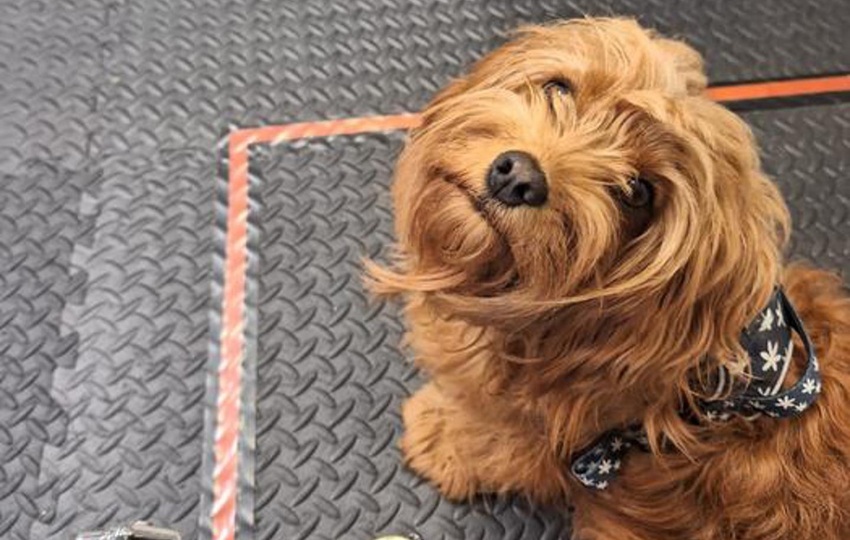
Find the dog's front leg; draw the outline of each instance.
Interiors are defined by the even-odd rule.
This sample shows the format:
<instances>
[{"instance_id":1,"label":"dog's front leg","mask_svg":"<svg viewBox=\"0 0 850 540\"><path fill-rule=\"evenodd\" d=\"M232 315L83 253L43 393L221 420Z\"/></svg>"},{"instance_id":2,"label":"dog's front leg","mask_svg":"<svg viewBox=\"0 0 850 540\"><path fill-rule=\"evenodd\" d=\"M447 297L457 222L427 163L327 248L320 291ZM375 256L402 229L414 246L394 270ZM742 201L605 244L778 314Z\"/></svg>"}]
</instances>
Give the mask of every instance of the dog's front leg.
<instances>
[{"instance_id":1,"label":"dog's front leg","mask_svg":"<svg viewBox=\"0 0 850 540\"><path fill-rule=\"evenodd\" d=\"M467 499L481 490L480 481L470 463L465 461L466 452L462 448L464 436L457 424L460 417L459 411L444 397L433 383L429 383L414 394L403 406L403 417L405 432L400 443L407 465L420 475L432 482L447 497L454 500Z\"/></svg>"},{"instance_id":2,"label":"dog's front leg","mask_svg":"<svg viewBox=\"0 0 850 540\"><path fill-rule=\"evenodd\" d=\"M543 503L561 500L565 497L564 469L550 450L544 438L519 418L498 420L494 418L493 411L499 405L473 407L447 396L433 383L429 383L408 400L403 407L405 433L400 443L408 466L435 484L446 497L455 500L467 499L477 493L520 491Z\"/></svg>"}]
</instances>

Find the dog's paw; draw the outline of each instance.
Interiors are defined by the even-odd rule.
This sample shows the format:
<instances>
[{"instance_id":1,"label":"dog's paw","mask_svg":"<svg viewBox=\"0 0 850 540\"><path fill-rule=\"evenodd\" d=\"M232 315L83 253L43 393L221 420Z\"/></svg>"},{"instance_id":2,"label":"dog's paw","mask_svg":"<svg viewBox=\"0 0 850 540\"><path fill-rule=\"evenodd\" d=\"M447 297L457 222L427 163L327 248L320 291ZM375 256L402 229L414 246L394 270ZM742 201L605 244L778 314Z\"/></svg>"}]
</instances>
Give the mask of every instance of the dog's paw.
<instances>
[{"instance_id":1,"label":"dog's paw","mask_svg":"<svg viewBox=\"0 0 850 540\"><path fill-rule=\"evenodd\" d=\"M478 486L470 466L464 463L456 445L463 444L462 438L450 430L451 412L442 405L443 398L433 386L429 385L419 391L404 404L402 409L405 431L399 443L407 465L414 471L434 484L445 497L452 500L469 500L478 490Z\"/></svg>"}]
</instances>

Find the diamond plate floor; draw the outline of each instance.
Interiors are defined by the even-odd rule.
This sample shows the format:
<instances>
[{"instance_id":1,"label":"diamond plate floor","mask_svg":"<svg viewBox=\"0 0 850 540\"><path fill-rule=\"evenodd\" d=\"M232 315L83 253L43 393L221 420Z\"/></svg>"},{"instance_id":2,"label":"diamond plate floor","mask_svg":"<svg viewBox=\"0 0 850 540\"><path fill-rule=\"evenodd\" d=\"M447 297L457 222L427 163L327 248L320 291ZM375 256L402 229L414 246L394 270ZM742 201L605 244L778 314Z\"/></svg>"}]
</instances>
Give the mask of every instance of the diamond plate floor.
<instances>
[{"instance_id":1,"label":"diamond plate floor","mask_svg":"<svg viewBox=\"0 0 850 540\"><path fill-rule=\"evenodd\" d=\"M39 162L28 163L18 175L5 175L0 190L0 401L0 538L58 538L67 532L150 516L189 531L195 529L199 482L203 385L202 373L208 348L207 297L210 269L205 255L211 243L206 232L211 226L203 161L196 152L111 163L111 170L124 170L121 176L107 177L102 168L74 172Z\"/></svg>"},{"instance_id":2,"label":"diamond plate floor","mask_svg":"<svg viewBox=\"0 0 850 540\"><path fill-rule=\"evenodd\" d=\"M397 347L403 329L394 306L369 301L360 286L360 256L378 254L391 243L391 214L388 191L393 160L402 145L400 134L350 137L272 148L255 160L262 179L259 190L260 263L257 491L256 498L259 538L367 539L378 533L415 532L428 539L538 538L568 538L566 518L554 511L529 508L522 500L484 500L469 506L451 504L401 467L396 441L400 432L399 403L421 383ZM850 275L850 184L847 179L850 150L850 104L746 113L762 142L766 169L776 178L791 206L795 222L792 257L812 260Z\"/></svg>"},{"instance_id":3,"label":"diamond plate floor","mask_svg":"<svg viewBox=\"0 0 850 540\"><path fill-rule=\"evenodd\" d=\"M434 91L519 24L582 14L633 14L661 30L688 38L705 53L713 80L726 82L850 71L850 13L843 0L715 1L677 5L661 0L544 1L378 0L190 0L151 2L135 0L0 1L0 539L64 538L79 530L143 517L173 526L189 539L198 537L205 363L208 356L211 266L214 245L213 204L218 142L226 127L418 109ZM327 536L348 530L357 537L398 525L444 537L537 537L559 531L560 521L511 501L493 502L494 508L449 506L398 469L390 440L397 431L397 402L417 380L399 362L394 347L400 327L389 308L363 308L352 263L364 237L370 250L386 240L386 210L376 186L385 183L399 136L304 144L295 150L277 149L263 161L270 191L276 183L336 183L362 214L341 207L327 223L319 218L327 207L299 208L315 227L300 248L289 224L272 215L263 236L264 283L279 283L261 290L262 374L260 433L258 511L259 531L267 538L293 534ZM764 134L769 166L797 199L798 247L828 265L847 267L847 236L832 233L845 225L848 142L846 105L826 112L772 111L749 115ZM296 373L314 408L286 385ZM328 312L334 294L351 304L351 311ZM298 261L298 290L281 269ZM267 193L264 210L293 201ZM274 448L291 458L292 475L282 469ZM332 372L332 354L341 355L348 370ZM309 251L321 260L338 264L320 272ZM289 306L300 293L316 304ZM305 482L305 470L318 470L314 485ZM357 196L362 174L375 177ZM328 161L334 153L348 153L341 163ZM293 368L292 351L305 355Z\"/></svg>"}]
</instances>

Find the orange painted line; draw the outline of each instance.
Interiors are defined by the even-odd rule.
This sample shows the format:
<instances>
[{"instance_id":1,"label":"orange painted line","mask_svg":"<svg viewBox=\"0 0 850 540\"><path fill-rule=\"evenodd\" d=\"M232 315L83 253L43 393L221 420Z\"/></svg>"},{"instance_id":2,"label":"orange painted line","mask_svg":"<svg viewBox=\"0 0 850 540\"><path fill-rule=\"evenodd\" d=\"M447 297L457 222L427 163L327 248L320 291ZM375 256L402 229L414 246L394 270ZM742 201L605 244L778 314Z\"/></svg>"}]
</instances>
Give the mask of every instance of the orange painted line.
<instances>
[{"instance_id":1,"label":"orange painted line","mask_svg":"<svg viewBox=\"0 0 850 540\"><path fill-rule=\"evenodd\" d=\"M850 91L850 74L832 76L776 81L771 81L724 86L711 87L705 92L709 98L722 102L753 100L784 97L791 97Z\"/></svg>"},{"instance_id":2,"label":"orange painted line","mask_svg":"<svg viewBox=\"0 0 850 540\"><path fill-rule=\"evenodd\" d=\"M222 319L220 340L221 360L218 370L218 387L216 423L214 442L212 529L212 540L231 540L235 539L238 481L238 450L242 369L244 350L244 334L243 329L245 302L245 287L247 264L247 227L249 192L247 150L238 151L231 142L228 149L229 157L228 203Z\"/></svg>"},{"instance_id":3,"label":"orange painted line","mask_svg":"<svg viewBox=\"0 0 850 540\"><path fill-rule=\"evenodd\" d=\"M220 339L221 361L218 372L218 394L214 451L212 530L214 540L235 540L237 500L241 386L245 339L243 331L247 264L247 224L249 201L249 151L252 144L274 144L301 139L404 130L416 127L422 122L420 114L407 113L395 115L362 117L268 126L235 130L228 137L228 205L222 323ZM837 92L850 92L850 75L835 76L712 87L705 92L708 97L720 102L726 102L800 96Z\"/></svg>"},{"instance_id":4,"label":"orange painted line","mask_svg":"<svg viewBox=\"0 0 850 540\"><path fill-rule=\"evenodd\" d=\"M268 126L238 130L231 135L231 144L235 146L239 152L245 151L249 145L263 143L276 144L299 139L359 134L409 129L420 125L421 118L419 114L405 113L396 115L347 118L342 119Z\"/></svg>"},{"instance_id":5,"label":"orange painted line","mask_svg":"<svg viewBox=\"0 0 850 540\"><path fill-rule=\"evenodd\" d=\"M212 540L235 540L238 485L241 382L245 340L244 331L245 289L247 266L247 224L249 201L249 168L250 145L265 143L275 144L296 139L411 129L419 124L421 116L414 114L353 118L244 129L231 132L228 141L228 205L221 333L219 337L221 348L221 359L218 371L218 392L214 448L212 527Z\"/></svg>"}]
</instances>

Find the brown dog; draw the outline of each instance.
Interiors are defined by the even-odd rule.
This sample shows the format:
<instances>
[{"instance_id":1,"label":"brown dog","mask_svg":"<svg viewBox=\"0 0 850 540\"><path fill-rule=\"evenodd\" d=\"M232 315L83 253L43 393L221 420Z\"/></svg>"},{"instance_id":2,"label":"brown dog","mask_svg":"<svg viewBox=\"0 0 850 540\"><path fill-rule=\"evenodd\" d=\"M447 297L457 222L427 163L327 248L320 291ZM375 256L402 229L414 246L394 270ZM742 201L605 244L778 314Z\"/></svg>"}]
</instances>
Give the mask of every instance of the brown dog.
<instances>
[{"instance_id":1,"label":"brown dog","mask_svg":"<svg viewBox=\"0 0 850 540\"><path fill-rule=\"evenodd\" d=\"M468 75L452 83L427 107L399 162L394 190L399 256L392 270L369 264L372 288L381 293L405 294L410 344L430 381L404 405L403 452L410 467L433 482L448 498L465 499L482 492L520 492L540 501L575 505L574 538L622 540L839 540L850 539L850 304L837 277L822 271L783 266L782 253L788 230L788 213L776 187L762 173L750 130L738 117L702 96L706 81L699 55L685 44L660 37L625 19L588 19L529 29L478 63ZM775 411L792 410L786 419L744 408L718 415L700 403L734 403L756 380L754 365L780 375L778 348L753 355L742 343L742 328L784 326L780 307L763 310L780 284L802 320L820 359L819 385L807 377L819 368L799 335L774 390L803 392L815 402L808 407L784 396ZM649 447L592 465L596 474L619 472L608 482L589 480L575 464L605 434L637 426Z\"/></svg>"}]
</instances>

